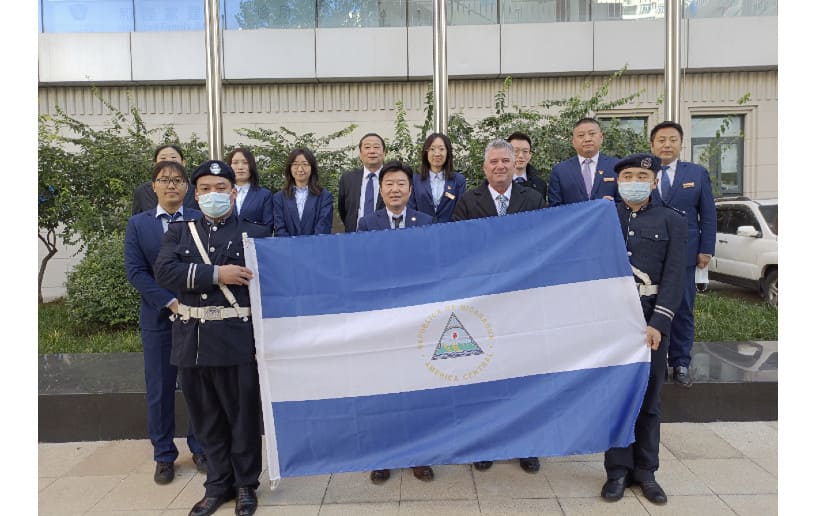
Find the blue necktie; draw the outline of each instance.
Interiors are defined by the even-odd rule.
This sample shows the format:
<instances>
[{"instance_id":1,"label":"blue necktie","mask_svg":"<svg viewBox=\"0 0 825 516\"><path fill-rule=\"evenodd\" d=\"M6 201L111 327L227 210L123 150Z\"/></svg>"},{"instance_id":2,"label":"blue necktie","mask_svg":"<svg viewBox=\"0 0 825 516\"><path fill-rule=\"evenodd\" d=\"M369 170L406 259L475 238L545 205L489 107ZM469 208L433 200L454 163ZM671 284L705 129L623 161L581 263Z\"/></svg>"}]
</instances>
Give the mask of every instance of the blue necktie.
<instances>
[{"instance_id":1,"label":"blue necktie","mask_svg":"<svg viewBox=\"0 0 825 516\"><path fill-rule=\"evenodd\" d=\"M661 170L662 174L661 173L660 190L661 196L663 200L667 200L669 196L669 192L671 187L670 180L667 172L670 166L663 166Z\"/></svg>"},{"instance_id":2,"label":"blue necktie","mask_svg":"<svg viewBox=\"0 0 825 516\"><path fill-rule=\"evenodd\" d=\"M374 191L373 180L375 177L375 173L370 173L367 177L367 183L365 191L364 205L363 216L367 216L373 214L375 210L375 204Z\"/></svg>"},{"instance_id":3,"label":"blue necktie","mask_svg":"<svg viewBox=\"0 0 825 516\"><path fill-rule=\"evenodd\" d=\"M168 229L168 224L173 221L178 220L176 219L180 217L180 212L176 212L175 214L171 215L167 213L164 213L160 215L163 220L167 223L163 225L164 229L164 233L169 230Z\"/></svg>"}]
</instances>

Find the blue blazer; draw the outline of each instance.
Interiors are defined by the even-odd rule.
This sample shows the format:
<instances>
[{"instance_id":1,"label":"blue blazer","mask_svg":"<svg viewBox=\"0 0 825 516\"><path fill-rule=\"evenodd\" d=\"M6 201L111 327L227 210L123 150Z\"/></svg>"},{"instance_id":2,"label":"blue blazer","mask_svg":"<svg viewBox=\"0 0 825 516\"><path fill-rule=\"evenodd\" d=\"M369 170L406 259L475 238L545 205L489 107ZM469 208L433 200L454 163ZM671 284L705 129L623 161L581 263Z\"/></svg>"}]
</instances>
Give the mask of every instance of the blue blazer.
<instances>
[{"instance_id":1,"label":"blue blazer","mask_svg":"<svg viewBox=\"0 0 825 516\"><path fill-rule=\"evenodd\" d=\"M382 208L370 215L360 219L357 226L357 231L369 231L387 229L391 229L389 219L386 208ZM406 228L425 225L433 223L432 217L422 212L411 209L408 207L406 211L405 219L404 223Z\"/></svg>"},{"instance_id":2,"label":"blue blazer","mask_svg":"<svg viewBox=\"0 0 825 516\"><path fill-rule=\"evenodd\" d=\"M601 198L605 196L610 196L618 200L617 176L613 167L620 161L614 157L600 153L594 177L594 183L589 198L587 195L579 161L577 155L552 167L548 182L548 206L556 206L564 204L568 204Z\"/></svg>"},{"instance_id":3,"label":"blue blazer","mask_svg":"<svg viewBox=\"0 0 825 516\"><path fill-rule=\"evenodd\" d=\"M163 231L162 220L156 217L156 207L132 216L128 220L124 246L125 266L128 280L138 290L141 299L139 325L142 330L171 330L171 321L167 318L172 313L164 306L175 297L175 293L159 286L155 280L153 267L165 235ZM202 212L184 207L182 220L192 220L201 218Z\"/></svg>"},{"instance_id":4,"label":"blue blazer","mask_svg":"<svg viewBox=\"0 0 825 516\"><path fill-rule=\"evenodd\" d=\"M666 199L662 199L658 186L653 193L654 198L675 209L686 216L688 228L687 255L686 264L690 267L695 267L697 254L706 254L713 255L715 251L717 220L713 191L708 171L702 166L689 162L679 160L675 171L673 183Z\"/></svg>"},{"instance_id":5,"label":"blue blazer","mask_svg":"<svg viewBox=\"0 0 825 516\"><path fill-rule=\"evenodd\" d=\"M274 223L274 230L275 236L292 236L322 234L330 234L332 229L333 211L333 198L331 193L324 188L319 197L309 193L304 207L303 218L299 218L296 199L290 199L285 196L283 191L279 191L272 196L272 208Z\"/></svg>"},{"instance_id":6,"label":"blue blazer","mask_svg":"<svg viewBox=\"0 0 825 516\"><path fill-rule=\"evenodd\" d=\"M432 217L434 223L450 221L457 202L466 191L466 179L460 172L456 171L453 179L449 179L445 180L444 192L438 206L437 210L434 209L434 203L429 178L423 181L418 173L414 174L413 179L413 190L407 205L408 209L412 209L426 214Z\"/></svg>"},{"instance_id":7,"label":"blue blazer","mask_svg":"<svg viewBox=\"0 0 825 516\"><path fill-rule=\"evenodd\" d=\"M270 230L273 224L272 201L272 193L268 188L251 186L244 200L240 214L237 210L237 204L235 210L240 220L246 219L250 221L269 226Z\"/></svg>"}]
</instances>

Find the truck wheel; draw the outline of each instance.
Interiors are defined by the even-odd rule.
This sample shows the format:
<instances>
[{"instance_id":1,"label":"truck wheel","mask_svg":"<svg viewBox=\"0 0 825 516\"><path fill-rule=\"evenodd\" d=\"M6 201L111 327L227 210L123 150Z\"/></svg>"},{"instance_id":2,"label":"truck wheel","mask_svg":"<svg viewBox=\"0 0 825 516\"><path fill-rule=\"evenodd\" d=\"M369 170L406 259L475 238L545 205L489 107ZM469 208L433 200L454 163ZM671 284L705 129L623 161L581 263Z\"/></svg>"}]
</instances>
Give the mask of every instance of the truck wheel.
<instances>
[{"instance_id":1,"label":"truck wheel","mask_svg":"<svg viewBox=\"0 0 825 516\"><path fill-rule=\"evenodd\" d=\"M773 270L766 276L764 284L764 295L767 302L773 306L778 306L778 270Z\"/></svg>"}]
</instances>

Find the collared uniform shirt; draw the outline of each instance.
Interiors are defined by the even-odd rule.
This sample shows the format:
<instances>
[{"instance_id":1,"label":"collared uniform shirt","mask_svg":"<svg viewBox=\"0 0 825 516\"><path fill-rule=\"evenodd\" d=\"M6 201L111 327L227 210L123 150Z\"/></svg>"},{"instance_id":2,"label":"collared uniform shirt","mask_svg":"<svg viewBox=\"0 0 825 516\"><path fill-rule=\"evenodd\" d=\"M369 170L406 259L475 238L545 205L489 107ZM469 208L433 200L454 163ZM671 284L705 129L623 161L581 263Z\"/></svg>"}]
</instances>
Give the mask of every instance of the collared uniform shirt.
<instances>
[{"instance_id":1,"label":"collared uniform shirt","mask_svg":"<svg viewBox=\"0 0 825 516\"><path fill-rule=\"evenodd\" d=\"M168 230L169 220L162 215L171 215L173 219L177 219L182 217L182 208L177 208L179 209L175 212L171 214L167 212L158 204L156 208L155 218L161 218L163 227L163 231L165 234Z\"/></svg>"},{"instance_id":2,"label":"collared uniform shirt","mask_svg":"<svg viewBox=\"0 0 825 516\"><path fill-rule=\"evenodd\" d=\"M366 188L369 174L373 173L364 166L360 194L360 201L358 213L358 221L364 216L364 208ZM379 196L379 183L378 178L381 169L380 168L374 173L373 184L373 206L376 206Z\"/></svg>"},{"instance_id":3,"label":"collared uniform shirt","mask_svg":"<svg viewBox=\"0 0 825 516\"><path fill-rule=\"evenodd\" d=\"M492 198L497 211L498 211L499 207L498 195L503 195L507 204L509 210L509 204L512 199L511 195L512 193L512 182L508 187L506 191L502 194L497 191L488 183L488 189Z\"/></svg>"},{"instance_id":4,"label":"collared uniform shirt","mask_svg":"<svg viewBox=\"0 0 825 516\"><path fill-rule=\"evenodd\" d=\"M429 179L434 208L437 209L444 192L446 179L443 171L437 172L429 171Z\"/></svg>"},{"instance_id":5,"label":"collared uniform shirt","mask_svg":"<svg viewBox=\"0 0 825 516\"><path fill-rule=\"evenodd\" d=\"M386 210L388 217L391 230L392 229L401 229L406 227L407 218L406 217L407 211L405 206L401 214L402 219L399 224L398 228L395 228L393 217L399 216L395 214L388 209Z\"/></svg>"},{"instance_id":6,"label":"collared uniform shirt","mask_svg":"<svg viewBox=\"0 0 825 516\"><path fill-rule=\"evenodd\" d=\"M598 160L601 153L597 153L591 158L586 158L580 155L577 155L579 161L580 169L583 169L585 160L590 159L591 163L589 164L590 168L590 184L595 186L595 177L598 165Z\"/></svg>"},{"instance_id":7,"label":"collared uniform shirt","mask_svg":"<svg viewBox=\"0 0 825 516\"><path fill-rule=\"evenodd\" d=\"M236 210L236 214L240 214L244 200L250 188L250 182L245 185L236 185L237 193L235 202Z\"/></svg>"},{"instance_id":8,"label":"collared uniform shirt","mask_svg":"<svg viewBox=\"0 0 825 516\"><path fill-rule=\"evenodd\" d=\"M301 220L306 202L308 197L308 186L300 187L295 186L294 189L296 203L299 216L299 220Z\"/></svg>"},{"instance_id":9,"label":"collared uniform shirt","mask_svg":"<svg viewBox=\"0 0 825 516\"><path fill-rule=\"evenodd\" d=\"M662 164L662 167L666 166L668 167L667 172L670 186L671 190L674 186L675 173L679 160L677 159L667 165ZM661 185L662 173L661 168L657 174L657 179L658 181L657 188L661 197Z\"/></svg>"}]
</instances>

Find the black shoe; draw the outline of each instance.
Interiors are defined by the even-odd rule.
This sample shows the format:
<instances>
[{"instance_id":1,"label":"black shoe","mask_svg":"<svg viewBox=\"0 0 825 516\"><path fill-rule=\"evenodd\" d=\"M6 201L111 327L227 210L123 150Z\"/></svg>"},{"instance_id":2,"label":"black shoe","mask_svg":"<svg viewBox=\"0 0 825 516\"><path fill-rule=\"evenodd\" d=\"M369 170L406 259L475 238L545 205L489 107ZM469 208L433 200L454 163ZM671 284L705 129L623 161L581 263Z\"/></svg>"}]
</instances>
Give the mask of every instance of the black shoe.
<instances>
[{"instance_id":1,"label":"black shoe","mask_svg":"<svg viewBox=\"0 0 825 516\"><path fill-rule=\"evenodd\" d=\"M692 387L692 380L689 373L689 369L684 366L677 366L673 368L673 379L676 384L682 387L687 388Z\"/></svg>"},{"instance_id":2,"label":"black shoe","mask_svg":"<svg viewBox=\"0 0 825 516\"><path fill-rule=\"evenodd\" d=\"M204 453L193 453L192 458L198 472L203 473L207 473L208 467L207 458Z\"/></svg>"},{"instance_id":3,"label":"black shoe","mask_svg":"<svg viewBox=\"0 0 825 516\"><path fill-rule=\"evenodd\" d=\"M390 469L382 469L380 470L373 470L370 474L370 479L372 483L377 485L382 484L390 477Z\"/></svg>"},{"instance_id":4,"label":"black shoe","mask_svg":"<svg viewBox=\"0 0 825 516\"><path fill-rule=\"evenodd\" d=\"M540 463L537 457L531 457L527 458L523 458L519 459L521 468L526 472L531 473L537 473L540 469Z\"/></svg>"},{"instance_id":5,"label":"black shoe","mask_svg":"<svg viewBox=\"0 0 825 516\"><path fill-rule=\"evenodd\" d=\"M170 484L174 478L174 462L157 462L154 474L154 482L160 485Z\"/></svg>"},{"instance_id":6,"label":"black shoe","mask_svg":"<svg viewBox=\"0 0 825 516\"><path fill-rule=\"evenodd\" d=\"M601 492L601 497L607 501L614 502L622 499L626 486L627 488L630 484L628 477L622 477L615 479L608 479L603 486Z\"/></svg>"},{"instance_id":7,"label":"black shoe","mask_svg":"<svg viewBox=\"0 0 825 516\"><path fill-rule=\"evenodd\" d=\"M476 470L482 471L490 469L493 464L493 461L478 461L473 463L474 466Z\"/></svg>"},{"instance_id":8,"label":"black shoe","mask_svg":"<svg viewBox=\"0 0 825 516\"><path fill-rule=\"evenodd\" d=\"M412 468L414 476L418 479L422 481L432 481L434 478L434 472L430 466L417 466Z\"/></svg>"},{"instance_id":9,"label":"black shoe","mask_svg":"<svg viewBox=\"0 0 825 516\"><path fill-rule=\"evenodd\" d=\"M651 502L658 505L663 505L667 503L667 497L662 488L655 480L646 480L646 481L637 482L641 487L644 497Z\"/></svg>"},{"instance_id":10,"label":"black shoe","mask_svg":"<svg viewBox=\"0 0 825 516\"><path fill-rule=\"evenodd\" d=\"M189 516L207 516L214 513L226 502L230 500L234 497L234 493L221 496L213 497L205 496L193 506L189 513Z\"/></svg>"},{"instance_id":11,"label":"black shoe","mask_svg":"<svg viewBox=\"0 0 825 516\"><path fill-rule=\"evenodd\" d=\"M238 489L236 500L235 509L236 516L250 516L254 514L257 508L258 502L255 489L248 487L242 487Z\"/></svg>"}]
</instances>

